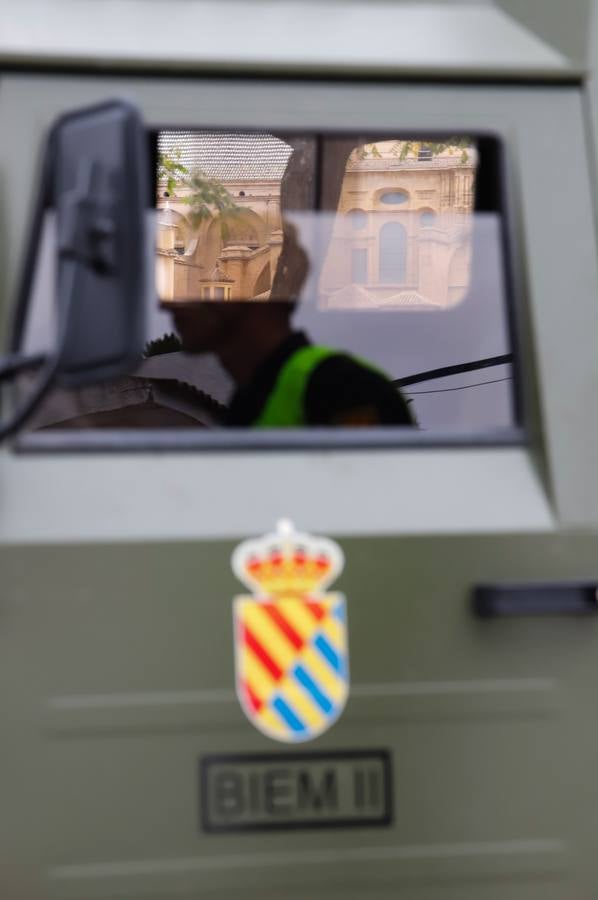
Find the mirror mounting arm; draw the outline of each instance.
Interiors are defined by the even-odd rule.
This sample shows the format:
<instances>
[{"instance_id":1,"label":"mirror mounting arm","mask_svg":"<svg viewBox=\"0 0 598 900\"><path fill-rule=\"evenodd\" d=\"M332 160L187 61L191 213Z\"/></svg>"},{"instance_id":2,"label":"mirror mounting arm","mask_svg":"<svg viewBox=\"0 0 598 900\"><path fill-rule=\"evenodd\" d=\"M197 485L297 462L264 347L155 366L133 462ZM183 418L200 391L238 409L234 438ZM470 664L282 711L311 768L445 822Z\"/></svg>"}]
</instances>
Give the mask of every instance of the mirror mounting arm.
<instances>
[{"instance_id":1,"label":"mirror mounting arm","mask_svg":"<svg viewBox=\"0 0 598 900\"><path fill-rule=\"evenodd\" d=\"M0 358L0 382L12 378L21 372L41 366L47 359L46 355L42 354L36 354L28 356L19 354L13 354Z\"/></svg>"},{"instance_id":2,"label":"mirror mounting arm","mask_svg":"<svg viewBox=\"0 0 598 900\"><path fill-rule=\"evenodd\" d=\"M15 434L28 418L49 390L59 368L60 361L58 356L51 358L40 354L29 356L13 355L2 358L0 365L0 385L20 372L30 368L35 368L45 363L45 369L41 376L38 385L26 402L15 410L12 415L5 421L0 421L0 441Z\"/></svg>"}]
</instances>

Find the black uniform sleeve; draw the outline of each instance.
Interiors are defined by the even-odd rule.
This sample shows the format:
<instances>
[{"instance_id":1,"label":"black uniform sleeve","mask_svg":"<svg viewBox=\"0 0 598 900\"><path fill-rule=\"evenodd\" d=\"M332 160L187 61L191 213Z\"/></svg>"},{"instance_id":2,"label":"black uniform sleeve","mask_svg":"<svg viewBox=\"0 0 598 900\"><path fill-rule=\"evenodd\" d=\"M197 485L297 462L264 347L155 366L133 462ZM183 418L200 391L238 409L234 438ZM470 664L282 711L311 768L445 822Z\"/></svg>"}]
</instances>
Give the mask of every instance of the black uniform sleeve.
<instances>
[{"instance_id":1,"label":"black uniform sleeve","mask_svg":"<svg viewBox=\"0 0 598 900\"><path fill-rule=\"evenodd\" d=\"M342 354L336 354L322 361L315 369L308 382L305 399L305 414L308 425L323 426L339 424L411 425L415 423L408 404L398 389L383 375L354 359Z\"/></svg>"}]
</instances>

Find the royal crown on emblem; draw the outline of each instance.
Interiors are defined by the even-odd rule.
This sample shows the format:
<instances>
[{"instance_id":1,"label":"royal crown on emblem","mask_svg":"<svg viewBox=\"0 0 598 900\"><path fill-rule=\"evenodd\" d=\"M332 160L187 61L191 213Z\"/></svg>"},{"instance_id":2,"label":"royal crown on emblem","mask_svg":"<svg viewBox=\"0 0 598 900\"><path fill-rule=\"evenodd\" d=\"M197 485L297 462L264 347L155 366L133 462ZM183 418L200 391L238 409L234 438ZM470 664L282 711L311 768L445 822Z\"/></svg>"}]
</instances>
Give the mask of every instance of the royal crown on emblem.
<instances>
[{"instance_id":1,"label":"royal crown on emblem","mask_svg":"<svg viewBox=\"0 0 598 900\"><path fill-rule=\"evenodd\" d=\"M277 598L299 596L318 596L341 572L345 562L339 546L328 539L297 532L290 520L279 520L276 532L259 538L245 541L236 548L232 558L232 566L237 577L259 597Z\"/></svg>"}]
</instances>

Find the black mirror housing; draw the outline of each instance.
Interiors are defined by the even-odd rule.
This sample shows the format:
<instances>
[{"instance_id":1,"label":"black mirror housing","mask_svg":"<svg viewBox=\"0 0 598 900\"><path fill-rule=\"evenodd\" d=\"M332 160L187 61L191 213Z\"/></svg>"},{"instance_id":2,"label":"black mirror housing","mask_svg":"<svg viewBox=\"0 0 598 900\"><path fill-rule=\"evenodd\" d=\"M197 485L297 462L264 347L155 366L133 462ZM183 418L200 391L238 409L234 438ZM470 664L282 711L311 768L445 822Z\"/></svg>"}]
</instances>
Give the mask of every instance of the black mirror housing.
<instances>
[{"instance_id":1,"label":"black mirror housing","mask_svg":"<svg viewBox=\"0 0 598 900\"><path fill-rule=\"evenodd\" d=\"M124 101L116 100L85 110L70 113L57 122L50 135L49 152L53 158L51 190L56 211L58 252L57 293L58 317L65 327L58 374L59 382L72 386L114 377L127 371L141 353L145 336L145 312L148 292L154 290L152 249L147 238L150 178L144 129L136 108Z\"/></svg>"},{"instance_id":2,"label":"black mirror housing","mask_svg":"<svg viewBox=\"0 0 598 900\"><path fill-rule=\"evenodd\" d=\"M4 381L29 368L41 368L35 389L0 427L0 438L15 432L37 407L54 382L73 387L113 378L128 372L142 354L146 331L146 313L155 291L149 160L144 127L136 107L124 100L114 100L63 115L53 126L48 137L14 316L10 356L0 359L0 381ZM53 212L57 228L54 253L56 277L50 292L56 326L55 345L45 354L25 355L23 345L37 259L41 246L43 223L48 212Z\"/></svg>"}]
</instances>

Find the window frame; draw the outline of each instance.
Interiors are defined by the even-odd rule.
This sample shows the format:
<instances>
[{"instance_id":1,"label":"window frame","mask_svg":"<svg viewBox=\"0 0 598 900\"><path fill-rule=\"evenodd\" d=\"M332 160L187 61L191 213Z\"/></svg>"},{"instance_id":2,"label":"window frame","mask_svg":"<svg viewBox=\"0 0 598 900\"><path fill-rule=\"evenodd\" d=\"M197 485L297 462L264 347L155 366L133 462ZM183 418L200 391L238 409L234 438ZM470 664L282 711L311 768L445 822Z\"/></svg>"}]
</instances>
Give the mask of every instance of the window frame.
<instances>
[{"instance_id":1,"label":"window frame","mask_svg":"<svg viewBox=\"0 0 598 900\"><path fill-rule=\"evenodd\" d=\"M474 188L474 212L498 212L504 288L504 313L511 358L512 373L510 397L513 420L511 425L499 430L439 429L429 432L408 426L277 429L189 428L121 429L50 429L34 432L21 432L12 442L12 448L19 452L113 452L259 450L333 450L406 448L489 447L522 447L530 442L525 420L517 330L513 246L516 241L517 222L512 206L509 152L505 136L499 132L485 129L426 130L418 127L394 129L368 126L361 129L274 126L211 125L207 121L200 124L146 124L152 182L151 197L155 199L157 180L157 136L160 131L192 130L229 133L237 130L245 134L276 133L282 136L312 136L318 140L318 162L321 162L321 149L326 139L356 138L360 140L413 139L414 134L423 141L437 141L449 138L469 137L476 141L478 163ZM315 209L321 209L322 189L320 172L316 172ZM22 325L26 314L26 299L22 297L25 308L17 307L14 320ZM11 352L17 351L20 331L16 328L11 343ZM35 258L28 247L27 260Z\"/></svg>"}]
</instances>

